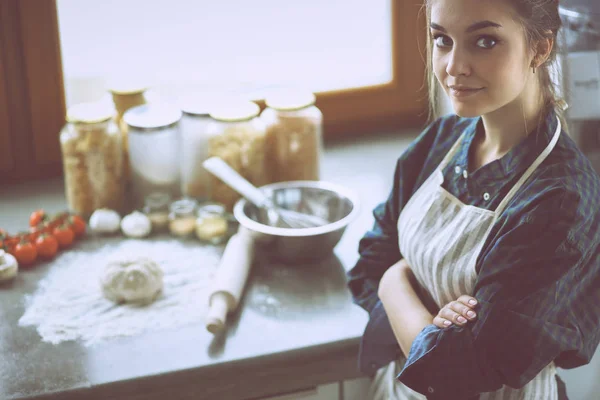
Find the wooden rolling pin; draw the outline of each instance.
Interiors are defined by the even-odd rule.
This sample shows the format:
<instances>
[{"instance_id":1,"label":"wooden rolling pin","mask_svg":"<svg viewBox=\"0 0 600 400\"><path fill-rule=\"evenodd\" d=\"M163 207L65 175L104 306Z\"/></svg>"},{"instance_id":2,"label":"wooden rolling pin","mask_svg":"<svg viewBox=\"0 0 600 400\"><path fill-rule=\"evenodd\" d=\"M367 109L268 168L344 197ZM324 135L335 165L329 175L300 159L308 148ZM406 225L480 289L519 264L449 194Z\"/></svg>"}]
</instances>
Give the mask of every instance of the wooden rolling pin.
<instances>
[{"instance_id":1,"label":"wooden rolling pin","mask_svg":"<svg viewBox=\"0 0 600 400\"><path fill-rule=\"evenodd\" d=\"M227 316L228 313L234 311L237 307L250 271L254 255L254 242L251 233L240 225L238 232L230 238L219 264L209 297L209 307L205 323L208 331L214 334L220 332L224 329Z\"/></svg>"}]
</instances>

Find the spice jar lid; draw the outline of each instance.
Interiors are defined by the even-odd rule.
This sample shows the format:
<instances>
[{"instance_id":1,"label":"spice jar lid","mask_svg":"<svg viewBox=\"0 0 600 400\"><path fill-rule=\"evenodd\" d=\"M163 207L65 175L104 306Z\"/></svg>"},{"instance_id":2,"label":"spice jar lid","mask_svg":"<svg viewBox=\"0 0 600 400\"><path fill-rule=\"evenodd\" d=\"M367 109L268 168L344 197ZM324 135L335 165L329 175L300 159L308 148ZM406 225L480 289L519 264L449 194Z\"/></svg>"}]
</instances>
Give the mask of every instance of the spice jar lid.
<instances>
[{"instance_id":1,"label":"spice jar lid","mask_svg":"<svg viewBox=\"0 0 600 400\"><path fill-rule=\"evenodd\" d=\"M219 121L228 122L237 122L249 120L259 115L260 111L260 107L254 102L245 100L228 100L230 101L220 103L210 114L211 118Z\"/></svg>"},{"instance_id":2,"label":"spice jar lid","mask_svg":"<svg viewBox=\"0 0 600 400\"><path fill-rule=\"evenodd\" d=\"M178 122L181 118L182 114L180 110L168 104L160 103L150 103L131 108L124 115L123 119L128 126L140 129L146 129L151 130L169 126Z\"/></svg>"},{"instance_id":3,"label":"spice jar lid","mask_svg":"<svg viewBox=\"0 0 600 400\"><path fill-rule=\"evenodd\" d=\"M302 109L314 105L316 101L316 96L311 92L295 91L283 90L268 95L265 100L266 105L271 108L282 111L292 111Z\"/></svg>"},{"instance_id":4,"label":"spice jar lid","mask_svg":"<svg viewBox=\"0 0 600 400\"><path fill-rule=\"evenodd\" d=\"M90 124L104 122L110 120L114 115L114 109L101 102L92 102L90 103L82 103L71 106L67 111L66 120L71 123L86 123Z\"/></svg>"},{"instance_id":5,"label":"spice jar lid","mask_svg":"<svg viewBox=\"0 0 600 400\"><path fill-rule=\"evenodd\" d=\"M179 105L184 114L196 116L210 116L210 110L215 107L215 104L217 104L219 98L219 94L204 94L202 95L188 95L181 98L178 102Z\"/></svg>"}]
</instances>

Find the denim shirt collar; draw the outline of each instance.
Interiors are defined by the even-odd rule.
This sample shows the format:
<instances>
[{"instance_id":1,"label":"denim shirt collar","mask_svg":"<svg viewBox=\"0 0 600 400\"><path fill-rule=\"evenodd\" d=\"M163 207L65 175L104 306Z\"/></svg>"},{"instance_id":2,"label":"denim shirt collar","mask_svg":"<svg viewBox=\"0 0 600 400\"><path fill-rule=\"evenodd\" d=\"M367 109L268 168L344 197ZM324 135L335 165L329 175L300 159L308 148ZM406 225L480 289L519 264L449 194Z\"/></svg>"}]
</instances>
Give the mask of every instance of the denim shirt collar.
<instances>
[{"instance_id":1,"label":"denim shirt collar","mask_svg":"<svg viewBox=\"0 0 600 400\"><path fill-rule=\"evenodd\" d=\"M480 186L485 186L495 181L509 179L513 177L517 174L519 175L533 163L536 158L550 142L558 125L556 113L551 110L547 115L540 126L533 129L524 139L501 158L493 161L470 173L471 178ZM465 135L456 156L454 158L454 165L460 166L463 169L467 169L469 161L469 154L474 138L478 135L483 134L483 122L481 117L474 119L465 131Z\"/></svg>"}]
</instances>

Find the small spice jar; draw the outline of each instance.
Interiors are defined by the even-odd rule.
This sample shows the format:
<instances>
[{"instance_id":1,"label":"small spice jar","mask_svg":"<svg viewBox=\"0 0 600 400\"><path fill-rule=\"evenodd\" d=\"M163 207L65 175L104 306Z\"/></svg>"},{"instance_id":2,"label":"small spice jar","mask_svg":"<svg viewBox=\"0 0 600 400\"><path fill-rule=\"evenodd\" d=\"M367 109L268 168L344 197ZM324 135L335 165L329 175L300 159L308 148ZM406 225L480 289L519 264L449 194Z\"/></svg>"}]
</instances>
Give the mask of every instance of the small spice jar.
<instances>
[{"instance_id":1,"label":"small spice jar","mask_svg":"<svg viewBox=\"0 0 600 400\"><path fill-rule=\"evenodd\" d=\"M245 100L231 99L222 103L212 111L210 115L213 120L207 127L207 132L209 137L208 150L208 157L216 156L222 159L241 175L257 187L265 185L269 181L265 167L265 126L258 116L260 112L259 106L255 103ZM241 196L218 178L210 176L210 199L215 202L223 204L228 211L232 211L234 204Z\"/></svg>"},{"instance_id":2,"label":"small spice jar","mask_svg":"<svg viewBox=\"0 0 600 400\"><path fill-rule=\"evenodd\" d=\"M69 210L86 218L90 217L94 210L103 208L122 210L125 195L124 190L123 161L122 142L120 133L113 119L114 111L102 103L82 103L70 107L67 114L67 123L60 133L60 140L63 163L66 196Z\"/></svg>"},{"instance_id":3,"label":"small spice jar","mask_svg":"<svg viewBox=\"0 0 600 400\"><path fill-rule=\"evenodd\" d=\"M190 236L194 233L196 226L196 216L197 202L192 199L183 199L174 202L170 205L169 224L169 229L172 235L180 237L186 237Z\"/></svg>"},{"instance_id":4,"label":"small spice jar","mask_svg":"<svg viewBox=\"0 0 600 400\"><path fill-rule=\"evenodd\" d=\"M216 245L224 242L229 237L229 223L233 217L228 213L223 205L216 203L205 203L198 208L195 231L198 239L204 242Z\"/></svg>"},{"instance_id":5,"label":"small spice jar","mask_svg":"<svg viewBox=\"0 0 600 400\"><path fill-rule=\"evenodd\" d=\"M265 100L267 107L261 114L261 118L266 126L266 161L270 183L276 182L302 180L320 180L320 161L323 145L322 133L323 129L323 116L321 112L315 105L316 98L313 93L288 90L280 90L267 96Z\"/></svg>"},{"instance_id":6,"label":"small spice jar","mask_svg":"<svg viewBox=\"0 0 600 400\"><path fill-rule=\"evenodd\" d=\"M152 224L152 232L165 232L169 226L169 217L170 211L169 207L171 202L171 196L167 193L156 192L146 196L143 211L145 215L149 218Z\"/></svg>"}]
</instances>

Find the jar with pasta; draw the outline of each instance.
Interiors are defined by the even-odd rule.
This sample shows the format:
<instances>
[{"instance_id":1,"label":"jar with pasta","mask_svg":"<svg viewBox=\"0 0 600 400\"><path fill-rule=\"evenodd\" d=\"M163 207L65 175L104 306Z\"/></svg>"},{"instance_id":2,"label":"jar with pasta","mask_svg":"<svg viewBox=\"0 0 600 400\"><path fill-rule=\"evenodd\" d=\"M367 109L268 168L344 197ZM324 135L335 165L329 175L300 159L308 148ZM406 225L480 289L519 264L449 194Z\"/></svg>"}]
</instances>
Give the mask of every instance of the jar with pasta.
<instances>
[{"instance_id":1,"label":"jar with pasta","mask_svg":"<svg viewBox=\"0 0 600 400\"><path fill-rule=\"evenodd\" d=\"M269 96L265 99L267 107L260 116L266 127L266 161L270 182L276 182L300 180L320 180L320 162L323 145L322 139L323 123L323 116L321 112L315 105L315 97L313 93L307 92L280 91Z\"/></svg>"},{"instance_id":2,"label":"jar with pasta","mask_svg":"<svg viewBox=\"0 0 600 400\"><path fill-rule=\"evenodd\" d=\"M173 198L178 198L180 194L180 141L179 122L181 118L181 111L169 103L150 103L129 109L125 114L123 119L128 126L129 151L131 174L131 207L140 208L148 195L158 192L167 193Z\"/></svg>"},{"instance_id":3,"label":"jar with pasta","mask_svg":"<svg viewBox=\"0 0 600 400\"><path fill-rule=\"evenodd\" d=\"M207 128L209 138L208 149L208 157L218 156L249 181L258 187L269 183L265 167L265 127L259 117L260 109L256 103L240 100L227 102L227 106L214 111L210 115L213 120ZM228 211L232 211L235 202L239 199L240 195L216 177L210 176L210 194L213 201L223 204Z\"/></svg>"},{"instance_id":4,"label":"jar with pasta","mask_svg":"<svg viewBox=\"0 0 600 400\"><path fill-rule=\"evenodd\" d=\"M114 111L100 103L85 103L70 107L67 114L67 123L60 133L60 141L62 154L67 202L70 210L87 218L97 209L105 208L122 211L124 196L123 158L121 135L113 119Z\"/></svg>"}]
</instances>

